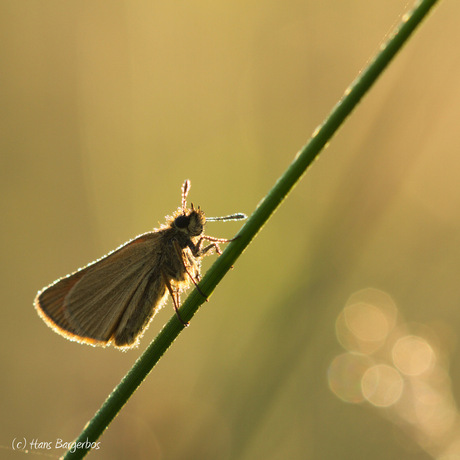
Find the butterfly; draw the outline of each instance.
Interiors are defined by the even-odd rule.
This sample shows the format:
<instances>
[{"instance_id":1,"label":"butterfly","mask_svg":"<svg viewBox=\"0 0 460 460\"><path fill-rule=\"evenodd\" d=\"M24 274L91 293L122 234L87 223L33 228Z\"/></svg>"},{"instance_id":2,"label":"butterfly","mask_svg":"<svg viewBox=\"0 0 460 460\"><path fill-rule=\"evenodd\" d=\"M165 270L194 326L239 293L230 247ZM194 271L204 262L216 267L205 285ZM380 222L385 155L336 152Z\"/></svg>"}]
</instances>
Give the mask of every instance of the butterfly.
<instances>
[{"instance_id":1,"label":"butterfly","mask_svg":"<svg viewBox=\"0 0 460 460\"><path fill-rule=\"evenodd\" d=\"M191 184L187 179L182 186L182 206L171 216L167 216L166 221L159 229L139 235L103 257L60 279L38 292L34 303L39 316L55 331L70 340L97 346L111 345L123 349L136 347L155 314L162 307L169 293L178 317L185 324L179 314L180 294L192 283L197 287L201 271L201 258L214 252L221 254L219 244L233 241L204 235L204 228L207 221L225 221L245 219L246 215L239 213L223 217L207 218L202 210L192 205L187 209L187 197Z\"/></svg>"}]
</instances>

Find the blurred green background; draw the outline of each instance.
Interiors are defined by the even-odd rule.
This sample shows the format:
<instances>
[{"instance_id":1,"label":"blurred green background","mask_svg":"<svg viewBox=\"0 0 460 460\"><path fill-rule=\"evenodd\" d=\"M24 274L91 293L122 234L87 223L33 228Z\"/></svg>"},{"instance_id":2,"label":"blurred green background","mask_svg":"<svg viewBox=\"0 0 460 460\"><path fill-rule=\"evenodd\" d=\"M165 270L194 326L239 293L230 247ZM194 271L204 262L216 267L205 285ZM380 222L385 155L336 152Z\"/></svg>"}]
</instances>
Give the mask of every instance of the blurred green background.
<instances>
[{"instance_id":1,"label":"blurred green background","mask_svg":"<svg viewBox=\"0 0 460 460\"><path fill-rule=\"evenodd\" d=\"M17 459L27 455L12 449L13 440L72 441L173 312L170 301L157 316L136 351L123 352L74 344L51 332L34 311L32 302L37 290L162 222L180 203L180 186L187 177L193 182L189 198L209 215L251 212L412 3L400 0L294 1L283 2L7 1L1 2L1 116L2 276L0 458ZM456 401L460 395L460 364L457 341L460 328L460 250L459 179L460 113L459 2L442 1L249 248L109 428L93 458L216 459L460 459L460 426ZM207 234L231 238L241 223L209 223ZM63 449L30 449L56 459Z\"/></svg>"}]
</instances>

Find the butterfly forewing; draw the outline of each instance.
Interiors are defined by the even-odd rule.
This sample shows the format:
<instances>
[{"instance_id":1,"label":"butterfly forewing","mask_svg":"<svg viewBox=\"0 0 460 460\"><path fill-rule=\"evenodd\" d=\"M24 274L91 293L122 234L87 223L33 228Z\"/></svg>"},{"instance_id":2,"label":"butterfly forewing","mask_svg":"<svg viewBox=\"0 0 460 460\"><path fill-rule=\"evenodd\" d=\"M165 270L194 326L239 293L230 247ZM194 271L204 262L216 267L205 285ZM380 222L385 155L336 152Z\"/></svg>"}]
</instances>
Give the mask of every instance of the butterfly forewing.
<instances>
[{"instance_id":1,"label":"butterfly forewing","mask_svg":"<svg viewBox=\"0 0 460 460\"><path fill-rule=\"evenodd\" d=\"M142 300L151 302L142 309L153 308L165 294L161 292L160 298L152 294L145 295L149 277L160 278L154 274L156 266L152 265L160 233L150 232L138 237L105 257L65 278L45 290L37 298L36 304L44 319L62 334L87 343L102 344L109 342L115 332L139 306L138 302Z\"/></svg>"},{"instance_id":2,"label":"butterfly forewing","mask_svg":"<svg viewBox=\"0 0 460 460\"><path fill-rule=\"evenodd\" d=\"M80 270L82 271L77 272L70 276L62 279L40 292L35 299L35 306L39 314L48 325L58 332L70 338L74 337L77 333L73 326L68 322L68 315L64 306L64 301L65 297L69 291L78 281L84 275L85 269Z\"/></svg>"}]
</instances>

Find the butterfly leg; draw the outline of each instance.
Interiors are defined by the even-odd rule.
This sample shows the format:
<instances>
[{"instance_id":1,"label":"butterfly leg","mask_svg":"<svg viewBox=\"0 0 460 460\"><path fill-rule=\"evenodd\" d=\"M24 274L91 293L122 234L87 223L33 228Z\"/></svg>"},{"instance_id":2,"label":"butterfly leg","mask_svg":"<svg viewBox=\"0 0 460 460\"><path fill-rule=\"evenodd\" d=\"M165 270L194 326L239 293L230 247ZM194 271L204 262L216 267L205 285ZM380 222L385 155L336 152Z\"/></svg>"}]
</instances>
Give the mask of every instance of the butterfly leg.
<instances>
[{"instance_id":1,"label":"butterfly leg","mask_svg":"<svg viewBox=\"0 0 460 460\"><path fill-rule=\"evenodd\" d=\"M222 252L218 243L226 243L231 242L238 238L238 236L231 239L223 239L206 236L202 236L192 251L196 257L201 257L207 254L210 250L214 249L217 254L221 256ZM207 246L203 249L200 248L204 240L213 242ZM233 268L233 266L230 267Z\"/></svg>"},{"instance_id":2,"label":"butterfly leg","mask_svg":"<svg viewBox=\"0 0 460 460\"><path fill-rule=\"evenodd\" d=\"M200 249L200 255L206 255L206 253L213 249L214 249L217 254L221 256L222 252L219 245L215 242L211 244L210 244L203 249Z\"/></svg>"},{"instance_id":3,"label":"butterfly leg","mask_svg":"<svg viewBox=\"0 0 460 460\"><path fill-rule=\"evenodd\" d=\"M163 275L163 280L169 292L172 299L174 309L176 314L178 318L184 326L188 326L189 322L184 321L180 315L179 309L180 305L180 297L179 292L174 290L171 285L166 275L163 272L162 277Z\"/></svg>"},{"instance_id":4,"label":"butterfly leg","mask_svg":"<svg viewBox=\"0 0 460 460\"><path fill-rule=\"evenodd\" d=\"M195 256L203 256L209 251L214 248L217 254L221 256L222 252L218 243L225 243L232 242L239 237L235 237L231 239L226 239L211 237L205 235L200 238L193 251ZM212 243L201 250L201 244L202 246L203 241L211 241Z\"/></svg>"}]
</instances>

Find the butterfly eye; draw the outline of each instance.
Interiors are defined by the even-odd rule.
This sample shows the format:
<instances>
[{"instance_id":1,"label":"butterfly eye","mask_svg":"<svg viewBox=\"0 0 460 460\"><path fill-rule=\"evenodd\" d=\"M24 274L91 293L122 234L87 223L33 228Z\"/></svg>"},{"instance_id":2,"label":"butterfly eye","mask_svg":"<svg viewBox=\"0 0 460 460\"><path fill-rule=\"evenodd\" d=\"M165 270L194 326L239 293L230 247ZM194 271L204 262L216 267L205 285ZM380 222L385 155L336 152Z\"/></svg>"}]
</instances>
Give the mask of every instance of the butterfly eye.
<instances>
[{"instance_id":1,"label":"butterfly eye","mask_svg":"<svg viewBox=\"0 0 460 460\"><path fill-rule=\"evenodd\" d=\"M180 215L175 219L174 223L177 228L185 228L188 226L189 222L189 218L188 216Z\"/></svg>"}]
</instances>

